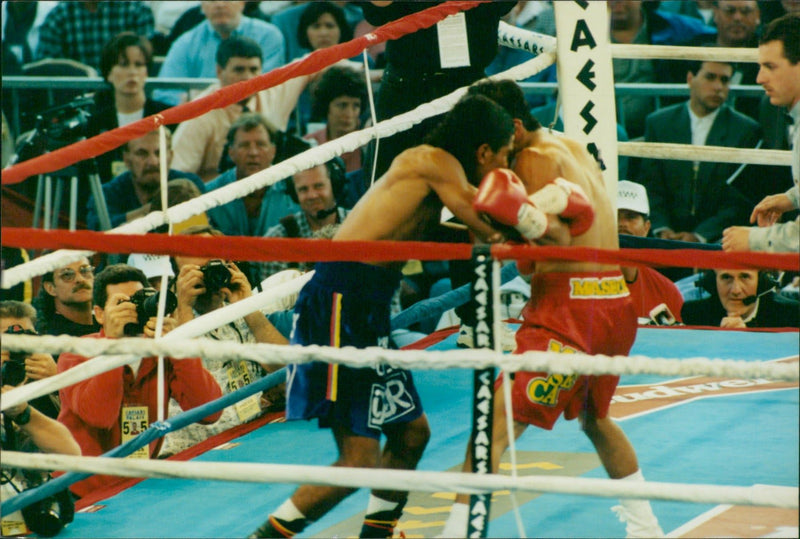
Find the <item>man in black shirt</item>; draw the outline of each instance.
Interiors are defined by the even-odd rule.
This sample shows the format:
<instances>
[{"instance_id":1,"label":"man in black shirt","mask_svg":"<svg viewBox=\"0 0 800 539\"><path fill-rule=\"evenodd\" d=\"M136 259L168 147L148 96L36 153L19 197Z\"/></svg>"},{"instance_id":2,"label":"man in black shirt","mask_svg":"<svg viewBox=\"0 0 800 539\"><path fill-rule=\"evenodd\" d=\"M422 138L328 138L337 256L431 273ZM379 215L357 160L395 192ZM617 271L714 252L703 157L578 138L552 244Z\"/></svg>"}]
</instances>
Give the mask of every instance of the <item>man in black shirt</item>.
<instances>
[{"instance_id":1,"label":"man in black shirt","mask_svg":"<svg viewBox=\"0 0 800 539\"><path fill-rule=\"evenodd\" d=\"M39 314L37 329L40 334L80 336L98 332L100 327L94 319L92 312L92 294L94 279L94 269L86 257L42 276L42 284L36 304Z\"/></svg>"},{"instance_id":2,"label":"man in black shirt","mask_svg":"<svg viewBox=\"0 0 800 539\"><path fill-rule=\"evenodd\" d=\"M711 294L710 298L685 303L681 312L684 323L688 325L718 326L725 328L754 328L800 327L800 303L776 294L775 287L779 284L762 271L752 270L733 270L724 269L706 272L702 277L699 285Z\"/></svg>"}]
</instances>

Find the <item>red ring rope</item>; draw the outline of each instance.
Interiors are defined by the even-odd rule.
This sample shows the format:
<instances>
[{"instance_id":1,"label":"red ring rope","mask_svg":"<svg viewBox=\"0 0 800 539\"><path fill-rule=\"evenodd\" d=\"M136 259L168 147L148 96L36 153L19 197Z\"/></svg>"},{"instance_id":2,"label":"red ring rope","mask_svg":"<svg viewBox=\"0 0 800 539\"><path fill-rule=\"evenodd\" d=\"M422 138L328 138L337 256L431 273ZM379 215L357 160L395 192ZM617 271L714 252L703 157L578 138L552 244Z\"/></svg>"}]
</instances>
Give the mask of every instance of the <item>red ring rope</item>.
<instances>
[{"instance_id":1,"label":"red ring rope","mask_svg":"<svg viewBox=\"0 0 800 539\"><path fill-rule=\"evenodd\" d=\"M3 228L3 241L5 245L33 249L56 248L83 250L110 253L141 253L195 256L238 260L267 261L279 260L301 262L358 260L363 261L438 260L469 259L472 251L472 245L411 241L336 241L336 249L332 249L330 240L286 238L265 238L238 236L215 237L193 236L189 242L185 236L170 236L163 234L129 235L83 231L43 230L27 228ZM627 249L613 250L582 247L544 247L503 244L492 246L492 254L497 259L509 259L591 261L601 263L629 265L647 265L679 267L770 269L800 271L800 261L795 254L778 254L759 252L729 252L687 249L671 250L649 249Z\"/></svg>"}]
</instances>

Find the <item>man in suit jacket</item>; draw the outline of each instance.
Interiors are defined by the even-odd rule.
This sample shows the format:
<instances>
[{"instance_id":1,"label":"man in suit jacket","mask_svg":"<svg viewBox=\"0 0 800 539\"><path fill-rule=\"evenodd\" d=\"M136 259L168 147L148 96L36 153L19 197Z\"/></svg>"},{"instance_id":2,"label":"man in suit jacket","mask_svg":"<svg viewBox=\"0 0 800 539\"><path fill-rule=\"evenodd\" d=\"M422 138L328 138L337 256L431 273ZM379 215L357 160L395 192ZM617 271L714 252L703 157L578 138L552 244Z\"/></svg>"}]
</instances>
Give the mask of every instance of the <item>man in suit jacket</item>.
<instances>
[{"instance_id":1,"label":"man in suit jacket","mask_svg":"<svg viewBox=\"0 0 800 539\"><path fill-rule=\"evenodd\" d=\"M659 238L695 242L711 242L719 239L725 227L746 221L747 204L726 182L739 168L734 164L693 161L659 160L645 160L642 166L640 182L646 186L651 202L654 234ZM673 105L650 114L646 120L645 140L649 142L680 143L685 144L753 148L759 139L760 129L756 122L725 105L733 69L730 63L694 62L687 73L687 82L690 89L690 98L688 102Z\"/></svg>"}]
</instances>

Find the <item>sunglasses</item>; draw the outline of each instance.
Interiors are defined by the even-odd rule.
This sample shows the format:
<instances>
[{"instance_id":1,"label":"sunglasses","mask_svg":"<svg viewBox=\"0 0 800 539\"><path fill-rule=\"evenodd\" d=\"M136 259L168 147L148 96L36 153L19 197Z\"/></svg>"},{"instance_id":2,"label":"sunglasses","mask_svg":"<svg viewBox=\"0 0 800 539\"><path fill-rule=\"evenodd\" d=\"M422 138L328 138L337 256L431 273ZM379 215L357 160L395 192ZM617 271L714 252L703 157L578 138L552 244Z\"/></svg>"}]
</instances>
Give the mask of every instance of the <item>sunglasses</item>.
<instances>
[{"instance_id":1,"label":"sunglasses","mask_svg":"<svg viewBox=\"0 0 800 539\"><path fill-rule=\"evenodd\" d=\"M721 9L722 13L728 16L733 16L737 11L743 16L748 16L755 12L755 9L751 7L739 7L739 8L732 6L727 6Z\"/></svg>"},{"instance_id":2,"label":"sunglasses","mask_svg":"<svg viewBox=\"0 0 800 539\"><path fill-rule=\"evenodd\" d=\"M74 282L76 275L76 271L72 269L65 269L57 275L63 281L67 283ZM81 266L78 271L84 279L88 279L93 278L94 274L94 266Z\"/></svg>"}]
</instances>

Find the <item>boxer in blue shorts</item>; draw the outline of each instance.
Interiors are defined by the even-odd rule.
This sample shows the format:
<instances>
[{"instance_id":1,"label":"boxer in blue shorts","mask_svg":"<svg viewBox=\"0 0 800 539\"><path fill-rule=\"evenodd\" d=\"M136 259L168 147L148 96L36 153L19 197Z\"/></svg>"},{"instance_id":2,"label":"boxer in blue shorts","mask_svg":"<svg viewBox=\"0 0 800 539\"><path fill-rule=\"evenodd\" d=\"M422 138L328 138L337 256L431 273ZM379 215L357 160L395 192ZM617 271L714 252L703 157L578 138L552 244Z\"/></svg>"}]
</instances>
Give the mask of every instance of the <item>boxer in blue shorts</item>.
<instances>
[{"instance_id":1,"label":"boxer in blue shorts","mask_svg":"<svg viewBox=\"0 0 800 539\"><path fill-rule=\"evenodd\" d=\"M396 157L387 173L363 196L344 221L331 241L417 241L429 239L439 226L445 205L481 242L501 242L504 236L480 217L471 205L481 178L492 169L507 166L514 133L514 121L499 105L480 95L460 100L423 144L405 151ZM322 426L330 426L340 453L334 466L415 470L431 433L409 371L387 367L356 369L317 362L289 368L287 414L289 419L318 417ZM301 292L295 308L296 317L293 344L365 347L388 344L390 325L389 310L392 296L400 281L402 262L370 263L318 263L315 275ZM292 537L357 489L352 488L302 485L250 537ZM391 537L409 493L393 490L372 490L360 537ZM381 449L380 434L386 435L386 442Z\"/></svg>"},{"instance_id":2,"label":"boxer in blue shorts","mask_svg":"<svg viewBox=\"0 0 800 539\"><path fill-rule=\"evenodd\" d=\"M318 416L320 427L342 426L357 435L379 439L385 425L411 422L423 415L423 409L410 371L384 366L377 368L353 368L341 365L315 362L289 366L287 381L287 419L306 419ZM393 269L358 263L318 263L314 277L303 289L295 306L296 321L291 344L314 344L338 347L349 346L360 348L386 345L390 334L389 309L391 300L402 275Z\"/></svg>"}]
</instances>

